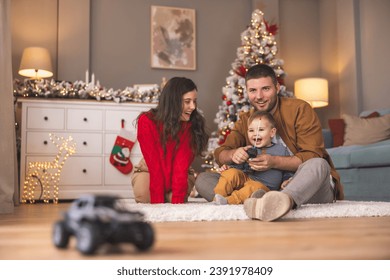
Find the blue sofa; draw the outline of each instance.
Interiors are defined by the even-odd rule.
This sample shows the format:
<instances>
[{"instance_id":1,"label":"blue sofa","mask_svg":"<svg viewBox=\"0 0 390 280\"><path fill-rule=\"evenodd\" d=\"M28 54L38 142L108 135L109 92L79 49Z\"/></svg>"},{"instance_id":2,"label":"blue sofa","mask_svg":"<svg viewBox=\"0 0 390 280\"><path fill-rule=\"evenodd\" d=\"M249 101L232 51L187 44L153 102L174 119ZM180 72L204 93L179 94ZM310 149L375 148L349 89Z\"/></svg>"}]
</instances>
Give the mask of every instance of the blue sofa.
<instances>
[{"instance_id":1,"label":"blue sofa","mask_svg":"<svg viewBox=\"0 0 390 280\"><path fill-rule=\"evenodd\" d=\"M359 145L332 147L333 143L332 132L328 129L323 129L325 146L337 170L341 177L341 181L344 187L345 195L345 200L368 201L390 201L390 139L367 145ZM381 115L390 113L390 110L377 110ZM368 112L363 112L360 116L368 115Z\"/></svg>"}]
</instances>

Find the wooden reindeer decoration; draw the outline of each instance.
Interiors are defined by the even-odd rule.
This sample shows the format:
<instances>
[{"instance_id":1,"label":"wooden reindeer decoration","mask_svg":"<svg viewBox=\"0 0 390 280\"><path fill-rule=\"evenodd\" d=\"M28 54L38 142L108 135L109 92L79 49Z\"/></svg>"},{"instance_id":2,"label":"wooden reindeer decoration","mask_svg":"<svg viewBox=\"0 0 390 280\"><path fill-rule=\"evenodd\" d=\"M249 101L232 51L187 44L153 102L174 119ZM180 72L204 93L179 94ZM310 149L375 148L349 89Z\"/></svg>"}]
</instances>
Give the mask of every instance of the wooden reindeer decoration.
<instances>
[{"instance_id":1,"label":"wooden reindeer decoration","mask_svg":"<svg viewBox=\"0 0 390 280\"><path fill-rule=\"evenodd\" d=\"M22 203L26 203L28 201L31 203L35 203L35 191L37 187L41 187L41 195L39 199L42 198L45 203L49 203L51 194L50 187L54 188L52 197L53 203L58 203L59 183L62 169L68 157L76 152L76 144L72 137L70 136L66 139L62 137L55 136L54 134L49 134L51 142L58 148L58 152L53 161L47 162L29 162L27 175L24 183L24 187L22 199Z\"/></svg>"}]
</instances>

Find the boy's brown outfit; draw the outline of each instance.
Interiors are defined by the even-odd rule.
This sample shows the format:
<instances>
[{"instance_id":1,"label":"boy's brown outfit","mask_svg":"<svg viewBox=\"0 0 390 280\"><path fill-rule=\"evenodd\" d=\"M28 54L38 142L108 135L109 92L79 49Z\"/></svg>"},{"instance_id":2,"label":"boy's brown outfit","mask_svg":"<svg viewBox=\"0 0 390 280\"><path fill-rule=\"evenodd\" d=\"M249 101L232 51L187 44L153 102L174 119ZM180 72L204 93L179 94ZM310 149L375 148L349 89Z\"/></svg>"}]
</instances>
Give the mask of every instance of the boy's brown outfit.
<instances>
[{"instance_id":1,"label":"boy's brown outfit","mask_svg":"<svg viewBox=\"0 0 390 280\"><path fill-rule=\"evenodd\" d=\"M284 171L275 169L271 169L266 171L255 171L251 169L248 163L242 164L234 164L228 169L222 172L214 191L216 193L226 198L228 204L241 204L257 190L261 189L267 192L270 190L279 190L282 182L292 177L293 176L293 172ZM259 148L255 149L257 153L267 154L278 156L289 156L287 148L280 144L273 144L268 147Z\"/></svg>"}]
</instances>

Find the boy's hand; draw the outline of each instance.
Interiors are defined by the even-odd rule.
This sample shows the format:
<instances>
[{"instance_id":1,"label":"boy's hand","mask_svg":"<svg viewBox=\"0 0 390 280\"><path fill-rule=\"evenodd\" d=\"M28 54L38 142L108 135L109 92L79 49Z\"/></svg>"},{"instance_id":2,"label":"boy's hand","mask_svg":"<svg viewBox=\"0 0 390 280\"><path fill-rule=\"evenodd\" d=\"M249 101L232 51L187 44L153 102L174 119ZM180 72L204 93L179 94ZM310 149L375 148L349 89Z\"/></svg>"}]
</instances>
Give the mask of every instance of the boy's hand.
<instances>
[{"instance_id":1,"label":"boy's hand","mask_svg":"<svg viewBox=\"0 0 390 280\"><path fill-rule=\"evenodd\" d=\"M220 173L224 171L229 169L230 167L229 166L224 164L225 165L223 165L217 169L217 172Z\"/></svg>"}]
</instances>

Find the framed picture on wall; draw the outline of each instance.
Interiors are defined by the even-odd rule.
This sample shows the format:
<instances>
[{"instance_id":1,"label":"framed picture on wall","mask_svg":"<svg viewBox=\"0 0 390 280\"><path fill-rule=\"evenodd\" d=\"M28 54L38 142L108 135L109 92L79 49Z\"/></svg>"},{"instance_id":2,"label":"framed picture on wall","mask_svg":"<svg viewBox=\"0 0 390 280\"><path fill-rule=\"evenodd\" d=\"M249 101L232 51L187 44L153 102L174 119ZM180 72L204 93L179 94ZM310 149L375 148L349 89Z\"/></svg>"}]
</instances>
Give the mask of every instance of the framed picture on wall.
<instances>
[{"instance_id":1,"label":"framed picture on wall","mask_svg":"<svg viewBox=\"0 0 390 280\"><path fill-rule=\"evenodd\" d=\"M196 70L196 33L195 10L175 7L155 6L151 6L151 67L154 68L177 69L186 70Z\"/></svg>"}]
</instances>

